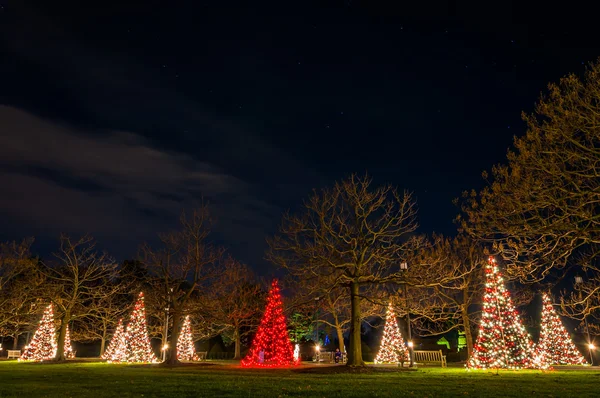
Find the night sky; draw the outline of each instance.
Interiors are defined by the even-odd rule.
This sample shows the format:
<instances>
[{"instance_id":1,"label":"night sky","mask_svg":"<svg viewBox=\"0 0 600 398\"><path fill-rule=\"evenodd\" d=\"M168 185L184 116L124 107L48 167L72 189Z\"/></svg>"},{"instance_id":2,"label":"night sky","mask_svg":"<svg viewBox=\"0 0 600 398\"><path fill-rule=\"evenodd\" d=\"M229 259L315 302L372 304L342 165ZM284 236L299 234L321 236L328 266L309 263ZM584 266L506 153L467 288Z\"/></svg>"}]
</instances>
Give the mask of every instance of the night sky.
<instances>
[{"instance_id":1,"label":"night sky","mask_svg":"<svg viewBox=\"0 0 600 398\"><path fill-rule=\"evenodd\" d=\"M353 172L368 172L378 184L388 182L415 193L419 208L420 232L454 234L456 209L452 202L463 190L483 187L481 172L502 161L514 135L525 133L520 111L529 112L546 84L570 72L580 74L586 64L600 56L596 14L575 2L524 6L516 2L433 2L396 8L379 1L262 2L198 1L182 2L148 1L129 4L124 1L0 1L0 239L5 240L36 236L35 250L44 256L55 249L60 231L76 235L89 232L118 260L135 257L139 243L154 240L157 233L174 227L181 209L193 207L203 194L211 203L216 220L214 240L228 247L231 254L267 275L273 268L263 259L266 237L274 233L286 208L296 212L313 188L325 187Z\"/></svg>"}]
</instances>

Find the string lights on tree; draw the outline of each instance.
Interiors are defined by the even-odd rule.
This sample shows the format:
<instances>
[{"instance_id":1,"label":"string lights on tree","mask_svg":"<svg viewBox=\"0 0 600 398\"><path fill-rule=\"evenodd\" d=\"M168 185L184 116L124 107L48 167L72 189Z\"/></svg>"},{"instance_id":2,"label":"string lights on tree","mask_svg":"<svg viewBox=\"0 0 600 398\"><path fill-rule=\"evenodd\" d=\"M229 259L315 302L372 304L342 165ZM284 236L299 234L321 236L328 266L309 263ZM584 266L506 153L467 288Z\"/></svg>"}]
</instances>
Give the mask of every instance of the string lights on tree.
<instances>
[{"instance_id":1,"label":"string lights on tree","mask_svg":"<svg viewBox=\"0 0 600 398\"><path fill-rule=\"evenodd\" d=\"M64 352L65 358L71 359L75 357L72 347L70 335L70 331L68 325L66 327L66 331L64 343Z\"/></svg>"},{"instance_id":2,"label":"string lights on tree","mask_svg":"<svg viewBox=\"0 0 600 398\"><path fill-rule=\"evenodd\" d=\"M151 346L146 323L146 317L143 292L140 292L129 321L126 332L127 352L127 362L158 362Z\"/></svg>"},{"instance_id":3,"label":"string lights on tree","mask_svg":"<svg viewBox=\"0 0 600 398\"><path fill-rule=\"evenodd\" d=\"M177 344L177 354L179 360L184 360L191 361L197 359L192 334L190 317L187 315L184 320Z\"/></svg>"},{"instance_id":4,"label":"string lights on tree","mask_svg":"<svg viewBox=\"0 0 600 398\"><path fill-rule=\"evenodd\" d=\"M576 347L567 331L556 312L549 294L544 293L542 297L542 314L540 338L537 347L538 354L549 364L558 364L563 365L567 364L576 365L582 365L587 364L586 360Z\"/></svg>"},{"instance_id":5,"label":"string lights on tree","mask_svg":"<svg viewBox=\"0 0 600 398\"><path fill-rule=\"evenodd\" d=\"M403 338L398 324L396 315L391 302L390 302L387 309L386 318L383 335L379 351L374 361L376 363L401 363L409 360L409 354Z\"/></svg>"},{"instance_id":6,"label":"string lights on tree","mask_svg":"<svg viewBox=\"0 0 600 398\"><path fill-rule=\"evenodd\" d=\"M46 307L38 328L35 333L29 345L25 349L19 360L42 361L52 360L55 357L57 348L53 309L53 305L51 304Z\"/></svg>"},{"instance_id":7,"label":"string lights on tree","mask_svg":"<svg viewBox=\"0 0 600 398\"><path fill-rule=\"evenodd\" d=\"M286 318L283 311L283 306L280 291L277 280L273 280L267 300L266 309L248 353L246 357L240 362L243 367L288 367L299 363L295 360L291 342L287 329Z\"/></svg>"},{"instance_id":8,"label":"string lights on tree","mask_svg":"<svg viewBox=\"0 0 600 398\"><path fill-rule=\"evenodd\" d=\"M117 327L110 342L110 343L102 356L102 358L110 362L127 362L127 339L125 328L122 319L119 319Z\"/></svg>"},{"instance_id":9,"label":"string lights on tree","mask_svg":"<svg viewBox=\"0 0 600 398\"><path fill-rule=\"evenodd\" d=\"M522 324L519 315L512 302L509 292L505 288L503 279L494 258L490 257L485 269L486 280L481 323L477 340L472 354L467 363L467 367L471 369L478 369L501 368L507 369L538 368L543 369L548 367L540 357L536 355L531 338Z\"/></svg>"}]
</instances>

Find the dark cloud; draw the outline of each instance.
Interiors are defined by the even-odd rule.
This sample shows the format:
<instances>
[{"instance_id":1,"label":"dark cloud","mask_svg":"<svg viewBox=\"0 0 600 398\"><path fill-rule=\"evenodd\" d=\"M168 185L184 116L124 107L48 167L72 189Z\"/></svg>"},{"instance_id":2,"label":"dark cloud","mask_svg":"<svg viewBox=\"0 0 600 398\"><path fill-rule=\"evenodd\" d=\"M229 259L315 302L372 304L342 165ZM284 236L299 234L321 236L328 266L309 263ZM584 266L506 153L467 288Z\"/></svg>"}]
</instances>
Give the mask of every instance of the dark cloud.
<instances>
[{"instance_id":1,"label":"dark cloud","mask_svg":"<svg viewBox=\"0 0 600 398\"><path fill-rule=\"evenodd\" d=\"M203 197L213 203L217 237L237 245L257 244L252 259L264 248L264 227L278 218L280 210L252 194L255 187L225 172L219 167L196 160L183 152L165 151L152 147L146 139L134 133L105 131L101 134L92 134L67 125L60 125L11 107L0 106L0 120L4 121L0 149L0 186L4 187L0 199L0 213L5 220L9 220L13 229L28 234L56 235L61 232L80 234L88 232L101 237L108 244L117 241L131 245L129 253L118 253L122 255L134 255L137 244L168 226L173 226L182 209L192 207Z\"/></svg>"}]
</instances>

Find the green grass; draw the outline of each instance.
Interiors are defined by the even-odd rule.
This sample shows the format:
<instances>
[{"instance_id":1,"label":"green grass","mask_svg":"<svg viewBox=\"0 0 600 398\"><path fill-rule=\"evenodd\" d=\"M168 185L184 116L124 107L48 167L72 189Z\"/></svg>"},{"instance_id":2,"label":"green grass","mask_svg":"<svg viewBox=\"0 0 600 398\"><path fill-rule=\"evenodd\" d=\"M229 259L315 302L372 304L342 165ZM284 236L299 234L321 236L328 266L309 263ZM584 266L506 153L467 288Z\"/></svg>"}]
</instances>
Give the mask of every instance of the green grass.
<instances>
[{"instance_id":1,"label":"green grass","mask_svg":"<svg viewBox=\"0 0 600 398\"><path fill-rule=\"evenodd\" d=\"M422 368L415 372L397 371L365 373L330 373L323 367L304 372L296 370L241 369L231 365L202 366L198 365L169 368L161 368L156 366L120 365L93 362L54 364L18 363L14 361L1 361L0 366L0 397L236 397L303 397L307 396L324 397L453 397L457 396L482 397L584 397L600 396L600 371L590 370L557 370L545 373L537 371L468 372L460 368Z\"/></svg>"}]
</instances>

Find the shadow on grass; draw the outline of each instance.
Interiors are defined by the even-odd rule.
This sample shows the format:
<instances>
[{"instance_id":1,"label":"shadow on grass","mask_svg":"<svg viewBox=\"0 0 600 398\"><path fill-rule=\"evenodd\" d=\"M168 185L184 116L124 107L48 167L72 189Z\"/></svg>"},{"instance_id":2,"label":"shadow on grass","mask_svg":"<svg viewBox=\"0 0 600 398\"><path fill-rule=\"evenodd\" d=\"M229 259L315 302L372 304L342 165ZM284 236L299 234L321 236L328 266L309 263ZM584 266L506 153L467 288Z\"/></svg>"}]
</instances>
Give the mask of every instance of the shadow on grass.
<instances>
[{"instance_id":1,"label":"shadow on grass","mask_svg":"<svg viewBox=\"0 0 600 398\"><path fill-rule=\"evenodd\" d=\"M416 368L403 368L396 366L367 366L361 367L339 366L334 365L330 366L319 366L299 368L293 368L292 371L298 373L323 374L362 374L385 373L395 373L414 372L419 370Z\"/></svg>"}]
</instances>

